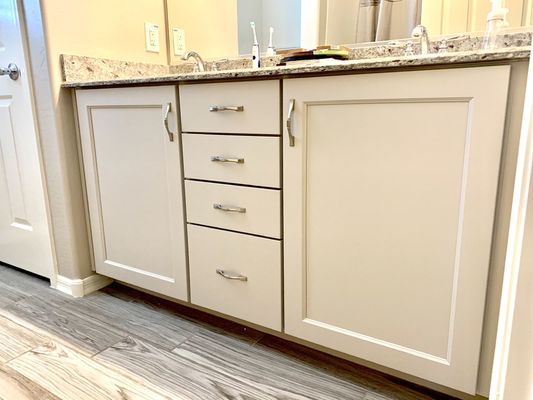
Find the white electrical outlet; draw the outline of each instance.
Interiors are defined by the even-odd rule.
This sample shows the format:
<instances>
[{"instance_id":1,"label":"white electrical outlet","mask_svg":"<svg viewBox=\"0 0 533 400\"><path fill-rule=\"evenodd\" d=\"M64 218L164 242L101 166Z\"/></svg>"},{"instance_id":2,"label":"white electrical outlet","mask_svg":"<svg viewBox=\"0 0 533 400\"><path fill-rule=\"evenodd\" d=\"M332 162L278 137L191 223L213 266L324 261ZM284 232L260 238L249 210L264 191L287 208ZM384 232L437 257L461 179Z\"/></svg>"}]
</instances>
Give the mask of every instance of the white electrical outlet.
<instances>
[{"instance_id":1,"label":"white electrical outlet","mask_svg":"<svg viewBox=\"0 0 533 400\"><path fill-rule=\"evenodd\" d=\"M173 43L174 55L176 56L180 56L184 54L186 50L185 43L185 32L183 29L179 28L174 28L172 29L173 37Z\"/></svg>"},{"instance_id":2,"label":"white electrical outlet","mask_svg":"<svg viewBox=\"0 0 533 400\"><path fill-rule=\"evenodd\" d=\"M146 51L153 52L160 52L159 29L159 25L153 23L145 22L145 27L146 47Z\"/></svg>"}]
</instances>

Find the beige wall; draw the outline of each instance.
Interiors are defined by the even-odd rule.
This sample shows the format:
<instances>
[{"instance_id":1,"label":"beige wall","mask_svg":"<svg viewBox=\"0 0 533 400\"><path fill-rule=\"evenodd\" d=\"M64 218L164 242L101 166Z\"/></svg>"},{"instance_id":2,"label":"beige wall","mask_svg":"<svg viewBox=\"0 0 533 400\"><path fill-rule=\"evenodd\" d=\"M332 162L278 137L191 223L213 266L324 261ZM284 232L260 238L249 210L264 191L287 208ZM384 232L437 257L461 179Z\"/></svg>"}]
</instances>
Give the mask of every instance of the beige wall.
<instances>
[{"instance_id":1,"label":"beige wall","mask_svg":"<svg viewBox=\"0 0 533 400\"><path fill-rule=\"evenodd\" d=\"M322 44L349 44L355 41L357 31L355 23L358 19L360 1L348 0L344 0L326 1L322 0L321 5L321 16L325 25L321 28L324 32L324 36L319 43Z\"/></svg>"},{"instance_id":2,"label":"beige wall","mask_svg":"<svg viewBox=\"0 0 533 400\"><path fill-rule=\"evenodd\" d=\"M471 5L469 30L474 31L484 31L486 28L486 18L492 4L487 0L470 0ZM524 4L530 0L506 0L505 5L510 11L507 17L508 22L510 27L518 27L524 24L523 21L523 12Z\"/></svg>"},{"instance_id":3,"label":"beige wall","mask_svg":"<svg viewBox=\"0 0 533 400\"><path fill-rule=\"evenodd\" d=\"M41 132L48 131L47 136L43 138L43 156L46 161L47 182L52 218L53 233L55 240L59 274L73 279L86 277L92 274L89 241L85 219L84 196L77 147L77 140L71 94L70 90L60 89L61 81L60 54L65 53L137 61L167 64L164 0L40 0L45 34L52 100L50 122L41 128ZM144 21L160 24L161 53L149 53L145 51ZM25 4L35 3L35 0L22 0Z\"/></svg>"},{"instance_id":4,"label":"beige wall","mask_svg":"<svg viewBox=\"0 0 533 400\"><path fill-rule=\"evenodd\" d=\"M180 28L185 30L186 49L198 51L205 58L230 57L238 55L237 12L237 0L168 0L168 26L170 38L172 28ZM174 56L171 50L171 64L179 63L179 57ZM171 38L171 48L173 47Z\"/></svg>"},{"instance_id":5,"label":"beige wall","mask_svg":"<svg viewBox=\"0 0 533 400\"><path fill-rule=\"evenodd\" d=\"M466 32L480 32L486 30L486 17L491 8L491 2L488 0L423 0L422 7L422 24L426 25L431 35ZM531 14L531 8L532 0L506 0L505 4L510 11L507 18L510 27L517 27L531 24L531 18L526 16Z\"/></svg>"},{"instance_id":6,"label":"beige wall","mask_svg":"<svg viewBox=\"0 0 533 400\"><path fill-rule=\"evenodd\" d=\"M61 53L74 54L126 60L167 64L165 25L164 0L41 0L42 10L45 21L49 50L49 54L52 58L51 62L56 62L55 57ZM145 41L144 22L151 22L159 24L161 49L160 53L145 52Z\"/></svg>"}]
</instances>

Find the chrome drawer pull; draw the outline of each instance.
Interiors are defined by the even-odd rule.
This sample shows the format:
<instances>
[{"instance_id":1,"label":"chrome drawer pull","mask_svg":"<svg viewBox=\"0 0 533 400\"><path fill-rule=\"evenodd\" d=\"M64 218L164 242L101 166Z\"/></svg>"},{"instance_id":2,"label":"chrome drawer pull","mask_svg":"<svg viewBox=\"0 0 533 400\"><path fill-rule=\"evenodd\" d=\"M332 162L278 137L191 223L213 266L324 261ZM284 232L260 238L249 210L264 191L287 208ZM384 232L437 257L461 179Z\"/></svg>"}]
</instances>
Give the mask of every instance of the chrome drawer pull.
<instances>
[{"instance_id":1,"label":"chrome drawer pull","mask_svg":"<svg viewBox=\"0 0 533 400\"><path fill-rule=\"evenodd\" d=\"M211 161L213 162L217 162L232 163L243 164L244 162L244 158L229 158L221 156L211 156Z\"/></svg>"},{"instance_id":2,"label":"chrome drawer pull","mask_svg":"<svg viewBox=\"0 0 533 400\"><path fill-rule=\"evenodd\" d=\"M221 276L227 279L232 280L237 280L246 282L249 279L245 276L241 275L232 275L225 272L224 270L220 269L216 269L216 273Z\"/></svg>"},{"instance_id":3,"label":"chrome drawer pull","mask_svg":"<svg viewBox=\"0 0 533 400\"><path fill-rule=\"evenodd\" d=\"M289 140L289 145L290 147L294 147L295 143L295 138L292 131L292 119L293 113L295 106L295 99L290 99L289 101L289 105L288 116L286 122L287 131Z\"/></svg>"},{"instance_id":4,"label":"chrome drawer pull","mask_svg":"<svg viewBox=\"0 0 533 400\"><path fill-rule=\"evenodd\" d=\"M233 212L242 213L246 213L246 208L240 207L227 206L220 204L213 204L213 208L219 210L227 212Z\"/></svg>"},{"instance_id":5,"label":"chrome drawer pull","mask_svg":"<svg viewBox=\"0 0 533 400\"><path fill-rule=\"evenodd\" d=\"M212 112L226 111L243 112L244 110L244 106L220 106L214 105L209 107L209 111Z\"/></svg>"}]
</instances>

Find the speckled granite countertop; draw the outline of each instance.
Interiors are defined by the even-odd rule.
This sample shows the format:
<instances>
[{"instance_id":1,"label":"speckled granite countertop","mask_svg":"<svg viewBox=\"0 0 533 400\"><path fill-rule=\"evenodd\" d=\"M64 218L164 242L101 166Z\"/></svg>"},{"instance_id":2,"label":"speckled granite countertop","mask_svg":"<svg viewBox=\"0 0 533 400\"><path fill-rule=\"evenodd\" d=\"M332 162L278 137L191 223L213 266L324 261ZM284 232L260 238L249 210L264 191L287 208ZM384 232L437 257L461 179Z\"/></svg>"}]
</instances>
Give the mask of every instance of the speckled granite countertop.
<instances>
[{"instance_id":1,"label":"speckled granite countertop","mask_svg":"<svg viewBox=\"0 0 533 400\"><path fill-rule=\"evenodd\" d=\"M531 50L531 32L505 34L504 47L488 50L479 50L480 38L467 35L453 38L450 42L449 51L441 54L433 53L426 55L403 56L403 46L396 44L353 48L352 59L344 61L335 61L329 64L275 66L280 59L275 57L262 59L262 63L267 66L257 69L250 68L248 59L241 58L216 61L219 71L191 72L194 64L187 63L171 66L128 62L69 55L63 55L63 72L64 82L62 86L66 88L85 88L142 85L198 81L215 81L220 80L277 78L339 73L355 73L359 71L383 69L466 64L489 62L521 60L529 59ZM209 70L215 62L208 62Z\"/></svg>"}]
</instances>

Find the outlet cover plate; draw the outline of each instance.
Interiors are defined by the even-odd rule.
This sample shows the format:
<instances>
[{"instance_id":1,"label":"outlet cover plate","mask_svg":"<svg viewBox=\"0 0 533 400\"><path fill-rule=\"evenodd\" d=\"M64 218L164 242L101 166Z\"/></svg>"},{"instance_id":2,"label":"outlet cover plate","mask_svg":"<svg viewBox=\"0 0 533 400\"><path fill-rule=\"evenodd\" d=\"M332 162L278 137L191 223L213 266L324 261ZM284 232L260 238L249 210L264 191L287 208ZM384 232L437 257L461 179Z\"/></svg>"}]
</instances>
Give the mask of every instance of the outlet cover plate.
<instances>
[{"instance_id":1,"label":"outlet cover plate","mask_svg":"<svg viewBox=\"0 0 533 400\"><path fill-rule=\"evenodd\" d=\"M183 29L179 28L174 28L172 29L173 39L173 45L174 55L177 56L181 56L186 52L185 41L185 32Z\"/></svg>"},{"instance_id":2,"label":"outlet cover plate","mask_svg":"<svg viewBox=\"0 0 533 400\"><path fill-rule=\"evenodd\" d=\"M159 25L154 23L145 22L145 27L146 47L146 51L159 53L160 52L159 29Z\"/></svg>"}]
</instances>

